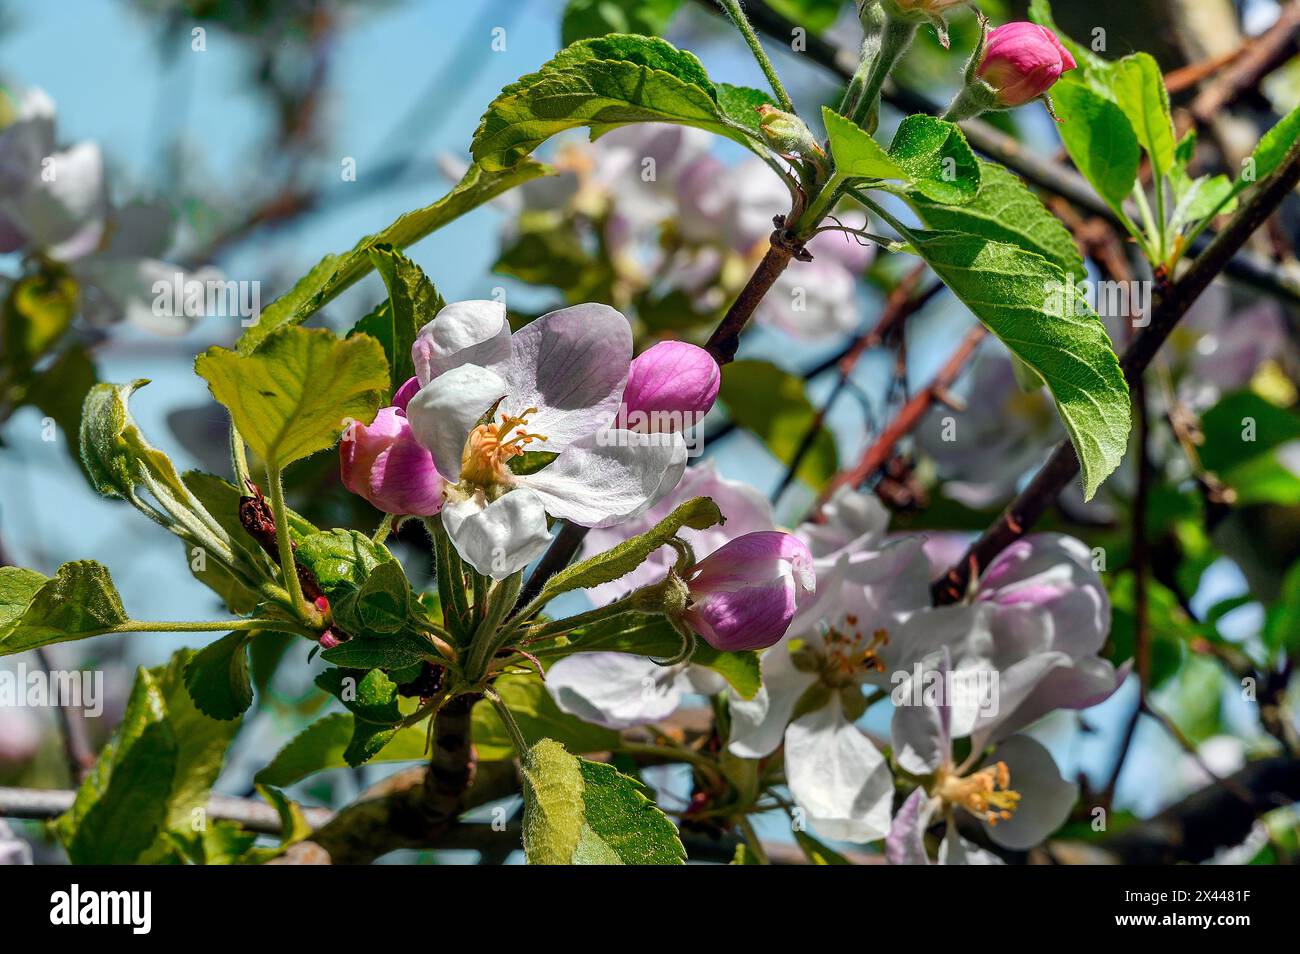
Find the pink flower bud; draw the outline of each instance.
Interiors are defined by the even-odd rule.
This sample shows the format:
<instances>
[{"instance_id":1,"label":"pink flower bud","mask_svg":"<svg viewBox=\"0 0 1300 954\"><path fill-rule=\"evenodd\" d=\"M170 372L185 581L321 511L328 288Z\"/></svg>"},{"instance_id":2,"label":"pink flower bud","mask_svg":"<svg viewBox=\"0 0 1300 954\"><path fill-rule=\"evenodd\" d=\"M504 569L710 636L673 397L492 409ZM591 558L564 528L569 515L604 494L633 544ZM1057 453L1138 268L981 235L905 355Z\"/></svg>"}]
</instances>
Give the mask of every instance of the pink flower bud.
<instances>
[{"instance_id":1,"label":"pink flower bud","mask_svg":"<svg viewBox=\"0 0 1300 954\"><path fill-rule=\"evenodd\" d=\"M318 641L322 649L329 650L341 645L342 642L332 629L326 629L320 635Z\"/></svg>"},{"instance_id":2,"label":"pink flower bud","mask_svg":"<svg viewBox=\"0 0 1300 954\"><path fill-rule=\"evenodd\" d=\"M371 425L351 424L340 445L341 475L344 485L351 491L365 498L382 511L396 515L429 516L440 512L444 479L437 472L430 453L417 442L404 412L398 406L380 409Z\"/></svg>"},{"instance_id":3,"label":"pink flower bud","mask_svg":"<svg viewBox=\"0 0 1300 954\"><path fill-rule=\"evenodd\" d=\"M682 619L712 647L725 651L760 649L775 644L784 635L797 611L816 590L812 556L803 542L793 535L777 531L756 531L733 539L695 566L688 583L690 602Z\"/></svg>"},{"instance_id":4,"label":"pink flower bud","mask_svg":"<svg viewBox=\"0 0 1300 954\"><path fill-rule=\"evenodd\" d=\"M1013 22L992 30L987 36L984 54L975 74L996 91L999 105L1009 107L1022 105L1047 92L1064 73L1076 68L1076 62L1070 53L1050 30L1036 24L1025 22Z\"/></svg>"},{"instance_id":5,"label":"pink flower bud","mask_svg":"<svg viewBox=\"0 0 1300 954\"><path fill-rule=\"evenodd\" d=\"M699 422L713 405L720 387L720 369L712 357L701 348L681 341L662 341L632 360L624 396L627 428L632 430L656 432L682 431Z\"/></svg>"}]
</instances>

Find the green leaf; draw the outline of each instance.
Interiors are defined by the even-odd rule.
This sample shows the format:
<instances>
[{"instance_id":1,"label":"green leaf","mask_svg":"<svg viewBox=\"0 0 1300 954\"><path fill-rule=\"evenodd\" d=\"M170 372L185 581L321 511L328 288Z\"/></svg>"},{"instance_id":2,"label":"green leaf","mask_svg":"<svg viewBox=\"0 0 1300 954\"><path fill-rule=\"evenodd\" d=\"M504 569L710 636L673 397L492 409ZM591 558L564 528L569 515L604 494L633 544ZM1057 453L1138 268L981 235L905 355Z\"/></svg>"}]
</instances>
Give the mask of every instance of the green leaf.
<instances>
[{"instance_id":1,"label":"green leaf","mask_svg":"<svg viewBox=\"0 0 1300 954\"><path fill-rule=\"evenodd\" d=\"M182 649L166 665L150 670L140 669L121 724L79 788L73 806L55 823L55 831L68 849L70 859L77 864L149 863L163 860L175 850L167 832L188 835L201 815L229 744L239 726L238 720L218 721L203 715L193 704L184 683L184 672L194 653Z\"/></svg>"},{"instance_id":2,"label":"green leaf","mask_svg":"<svg viewBox=\"0 0 1300 954\"><path fill-rule=\"evenodd\" d=\"M389 307L383 313L383 327L378 327L379 322L371 321L369 327L358 327L357 331L373 334L383 345L391 372L392 389L397 389L415 374L412 358L412 346L420 329L433 318L446 302L418 265L389 244L372 246L368 251L370 260L383 279L389 293Z\"/></svg>"},{"instance_id":3,"label":"green leaf","mask_svg":"<svg viewBox=\"0 0 1300 954\"><path fill-rule=\"evenodd\" d=\"M949 205L961 205L974 199L980 190L982 166L976 159L961 130L956 124L929 116L919 114L906 117L901 123L889 148L889 157L906 173L912 184L913 189L932 201Z\"/></svg>"},{"instance_id":4,"label":"green leaf","mask_svg":"<svg viewBox=\"0 0 1300 954\"><path fill-rule=\"evenodd\" d=\"M31 571L12 568L0 568L0 655L7 655L52 644L97 635L129 620L106 567L93 561L76 561L63 564L53 578L47 579ZM19 602L25 594L31 597L20 610Z\"/></svg>"},{"instance_id":5,"label":"green leaf","mask_svg":"<svg viewBox=\"0 0 1300 954\"><path fill-rule=\"evenodd\" d=\"M854 178L907 180L909 175L867 132L851 121L841 116L828 107L823 106L822 113L837 176L847 179Z\"/></svg>"},{"instance_id":6,"label":"green leaf","mask_svg":"<svg viewBox=\"0 0 1300 954\"><path fill-rule=\"evenodd\" d=\"M425 638L413 631L410 630L382 637L356 636L333 648L322 651L321 659L344 668L359 669L381 668L387 671L398 670L412 666L434 657L433 647Z\"/></svg>"},{"instance_id":7,"label":"green leaf","mask_svg":"<svg viewBox=\"0 0 1300 954\"><path fill-rule=\"evenodd\" d=\"M1053 90L1053 100L1061 122L1058 128L1067 151L1075 165L1112 209L1120 215L1136 181L1141 157L1139 141L1128 118L1120 107L1083 84L1066 82L1058 84Z\"/></svg>"},{"instance_id":8,"label":"green leaf","mask_svg":"<svg viewBox=\"0 0 1300 954\"><path fill-rule=\"evenodd\" d=\"M165 824L167 804L177 757L177 741L173 730L162 717L144 726L129 748L114 757L115 764L106 786L86 808L74 835L66 845L70 863L77 865L122 865L136 863L157 839Z\"/></svg>"},{"instance_id":9,"label":"green leaf","mask_svg":"<svg viewBox=\"0 0 1300 954\"><path fill-rule=\"evenodd\" d=\"M1166 176L1174 164L1175 140L1168 95L1160 69L1153 57L1145 53L1136 53L1125 57L1112 68L1111 85L1117 104L1127 117L1140 145L1147 153L1157 176Z\"/></svg>"},{"instance_id":10,"label":"green leaf","mask_svg":"<svg viewBox=\"0 0 1300 954\"><path fill-rule=\"evenodd\" d=\"M802 379L786 372L770 362L755 360L733 361L723 368L720 397L736 425L754 434L778 460L787 465L792 462L817 413L807 396ZM796 476L814 490L819 490L838 471L839 459L833 435L825 428L819 430L813 443L796 472Z\"/></svg>"},{"instance_id":11,"label":"green leaf","mask_svg":"<svg viewBox=\"0 0 1300 954\"><path fill-rule=\"evenodd\" d=\"M212 787L220 773L226 752L241 724L239 720L218 720L208 717L196 707L185 685L184 674L194 654L192 650L184 649L174 654L168 664L149 671L163 697L169 723L174 731L178 744L176 771L169 798L168 829L176 831L190 830L196 811L204 810Z\"/></svg>"},{"instance_id":12,"label":"green leaf","mask_svg":"<svg viewBox=\"0 0 1300 954\"><path fill-rule=\"evenodd\" d=\"M830 848L804 831L795 829L794 836L796 841L812 865L848 865L852 864L844 856Z\"/></svg>"},{"instance_id":13,"label":"green leaf","mask_svg":"<svg viewBox=\"0 0 1300 954\"><path fill-rule=\"evenodd\" d=\"M392 633L406 625L411 615L412 589L400 564L396 559L378 564L366 579L357 595L356 611L365 630L381 633Z\"/></svg>"},{"instance_id":14,"label":"green leaf","mask_svg":"<svg viewBox=\"0 0 1300 954\"><path fill-rule=\"evenodd\" d=\"M683 0L568 0L561 19L561 44L567 46L579 40L604 36L611 33L640 34L649 36L662 35Z\"/></svg>"},{"instance_id":15,"label":"green leaf","mask_svg":"<svg viewBox=\"0 0 1300 954\"><path fill-rule=\"evenodd\" d=\"M682 864L686 856L675 827L644 793L640 785L611 766L577 758L552 739L542 739L521 758L525 807L523 839L529 864Z\"/></svg>"},{"instance_id":16,"label":"green leaf","mask_svg":"<svg viewBox=\"0 0 1300 954\"><path fill-rule=\"evenodd\" d=\"M1267 608L1262 635L1265 645L1273 652L1281 651L1292 653L1300 649L1300 562L1290 568L1284 578L1278 600Z\"/></svg>"},{"instance_id":17,"label":"green leaf","mask_svg":"<svg viewBox=\"0 0 1300 954\"><path fill-rule=\"evenodd\" d=\"M759 136L759 108L766 105L774 107L778 105L773 97L761 90L724 83L717 83L715 87L718 105L726 116L735 123L751 130L755 136Z\"/></svg>"},{"instance_id":18,"label":"green leaf","mask_svg":"<svg viewBox=\"0 0 1300 954\"><path fill-rule=\"evenodd\" d=\"M547 583L546 592L553 596L572 590L589 588L618 579L640 566L651 554L666 544L683 527L702 530L726 521L715 503L708 497L696 497L681 504L653 528L621 543L609 550L560 571Z\"/></svg>"},{"instance_id":19,"label":"green leaf","mask_svg":"<svg viewBox=\"0 0 1300 954\"><path fill-rule=\"evenodd\" d=\"M270 763L255 776L256 782L277 787L286 787L316 772L348 766L345 754L353 739L356 721L351 713L335 713L318 720L285 745ZM425 760L426 728L421 725L402 729L391 735L388 744L369 759L375 763L419 761Z\"/></svg>"},{"instance_id":20,"label":"green leaf","mask_svg":"<svg viewBox=\"0 0 1300 954\"><path fill-rule=\"evenodd\" d=\"M1237 181L1240 188L1251 183L1264 180L1281 166L1287 156L1300 140L1300 105L1266 132L1253 152L1249 169L1251 175L1248 179L1245 174Z\"/></svg>"},{"instance_id":21,"label":"green leaf","mask_svg":"<svg viewBox=\"0 0 1300 954\"><path fill-rule=\"evenodd\" d=\"M316 685L338 699L358 720L384 726L393 726L402 720L403 714L399 708L397 686L386 674L377 668L366 672L350 669L331 668L321 672L315 680Z\"/></svg>"},{"instance_id":22,"label":"green leaf","mask_svg":"<svg viewBox=\"0 0 1300 954\"><path fill-rule=\"evenodd\" d=\"M593 137L620 125L644 122L678 123L703 128L755 149L755 132L730 120L718 103L717 92L700 62L692 53L678 50L662 39L628 34L617 34L581 40L565 48L538 70L505 87L487 109L473 138L472 153L477 164L490 171L512 168L547 139L565 130L590 126Z\"/></svg>"},{"instance_id":23,"label":"green leaf","mask_svg":"<svg viewBox=\"0 0 1300 954\"><path fill-rule=\"evenodd\" d=\"M768 0L767 5L779 13L786 19L815 34L823 32L837 22L844 6L841 0Z\"/></svg>"},{"instance_id":24,"label":"green leaf","mask_svg":"<svg viewBox=\"0 0 1300 954\"><path fill-rule=\"evenodd\" d=\"M135 391L149 383L148 379L139 379L128 385L102 383L94 385L88 392L83 406L79 442L82 463L93 486L103 496L131 499L136 496L135 488L150 478L154 489L170 495L183 505L190 497L169 457L148 443L129 412L128 401Z\"/></svg>"},{"instance_id":25,"label":"green leaf","mask_svg":"<svg viewBox=\"0 0 1300 954\"><path fill-rule=\"evenodd\" d=\"M1068 229L1040 202L1019 177L995 163L981 162L980 189L974 200L964 205L949 205L932 202L917 194L909 194L908 200L926 226L938 230L964 232L1020 247L1040 255L1077 280L1086 278L1085 262Z\"/></svg>"},{"instance_id":26,"label":"green leaf","mask_svg":"<svg viewBox=\"0 0 1300 954\"><path fill-rule=\"evenodd\" d=\"M287 293L263 309L258 323L245 331L237 345L240 355L252 353L274 332L283 326L299 324L371 271L373 266L368 249L381 244L402 249L516 186L550 172L540 163L527 162L510 169L489 173L474 164L450 192L429 206L404 214L382 231L362 239L348 253L327 255Z\"/></svg>"},{"instance_id":27,"label":"green leaf","mask_svg":"<svg viewBox=\"0 0 1300 954\"><path fill-rule=\"evenodd\" d=\"M30 368L64 335L76 313L79 291L76 282L68 276L41 273L27 275L8 285L8 294L0 311L0 360L19 370Z\"/></svg>"},{"instance_id":28,"label":"green leaf","mask_svg":"<svg viewBox=\"0 0 1300 954\"><path fill-rule=\"evenodd\" d=\"M1250 390L1242 390L1226 395L1202 416L1201 425L1204 441L1198 452L1204 468L1223 475L1258 456L1268 454L1284 443L1300 439L1300 415L1278 407Z\"/></svg>"},{"instance_id":29,"label":"green leaf","mask_svg":"<svg viewBox=\"0 0 1300 954\"><path fill-rule=\"evenodd\" d=\"M578 652L621 652L658 658L669 658L681 649L681 638L664 617L657 615L634 615L607 619L570 631L568 635L529 649L538 658L546 662ZM758 653L752 652L725 652L717 650L702 641L698 641L690 663L710 668L722 675L743 699L753 698L760 686L761 673Z\"/></svg>"},{"instance_id":30,"label":"green leaf","mask_svg":"<svg viewBox=\"0 0 1300 954\"><path fill-rule=\"evenodd\" d=\"M586 722L561 710L556 704L540 679L533 675L506 675L495 681L494 687L510 710L526 739L551 738L571 751L580 753L612 750L619 745L619 733ZM473 708L473 739L478 759L485 761L496 761L514 758L515 752L510 736L491 702L483 699Z\"/></svg>"},{"instance_id":31,"label":"green leaf","mask_svg":"<svg viewBox=\"0 0 1300 954\"><path fill-rule=\"evenodd\" d=\"M944 232L914 233L914 248L965 305L1017 356L1037 372L1047 384L1081 463L1085 499L1091 499L1101 482L1117 468L1127 448L1130 419L1129 391L1102 323L1061 270L1042 257L1013 246L972 235Z\"/></svg>"},{"instance_id":32,"label":"green leaf","mask_svg":"<svg viewBox=\"0 0 1300 954\"><path fill-rule=\"evenodd\" d=\"M270 467L279 468L335 444L349 419L368 424L388 396L389 376L382 348L376 340L362 334L342 341L326 329L292 328L276 332L255 354L245 355L214 346L196 358L195 371L206 380L215 399L228 408L239 433Z\"/></svg>"},{"instance_id":33,"label":"green leaf","mask_svg":"<svg viewBox=\"0 0 1300 954\"><path fill-rule=\"evenodd\" d=\"M225 720L236 718L248 709L252 702L253 694L249 673L247 646L251 637L249 632L237 631L211 643L198 652L185 669L184 682L198 710L214 719Z\"/></svg>"}]
</instances>

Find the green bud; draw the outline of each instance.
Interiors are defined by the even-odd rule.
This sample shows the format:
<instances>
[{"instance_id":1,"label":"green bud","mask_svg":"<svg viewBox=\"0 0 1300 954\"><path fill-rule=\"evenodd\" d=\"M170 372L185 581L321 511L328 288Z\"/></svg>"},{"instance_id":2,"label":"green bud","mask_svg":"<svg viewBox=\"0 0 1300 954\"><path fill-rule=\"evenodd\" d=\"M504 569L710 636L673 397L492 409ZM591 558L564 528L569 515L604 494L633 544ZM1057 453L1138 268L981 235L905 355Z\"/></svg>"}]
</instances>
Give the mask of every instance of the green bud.
<instances>
[{"instance_id":1,"label":"green bud","mask_svg":"<svg viewBox=\"0 0 1300 954\"><path fill-rule=\"evenodd\" d=\"M811 158L821 158L824 153L805 123L795 115L766 104L758 108L760 131L768 145L782 155L791 155L796 154Z\"/></svg>"}]
</instances>

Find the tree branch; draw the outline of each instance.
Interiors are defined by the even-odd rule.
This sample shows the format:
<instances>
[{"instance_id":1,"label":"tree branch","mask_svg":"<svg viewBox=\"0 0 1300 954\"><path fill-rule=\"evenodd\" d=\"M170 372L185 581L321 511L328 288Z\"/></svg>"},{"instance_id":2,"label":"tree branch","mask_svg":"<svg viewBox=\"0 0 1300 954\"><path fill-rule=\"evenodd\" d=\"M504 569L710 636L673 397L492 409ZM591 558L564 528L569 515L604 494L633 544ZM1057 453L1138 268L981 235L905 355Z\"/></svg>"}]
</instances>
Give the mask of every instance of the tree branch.
<instances>
[{"instance_id":1,"label":"tree branch","mask_svg":"<svg viewBox=\"0 0 1300 954\"><path fill-rule=\"evenodd\" d=\"M1290 805L1300 799L1300 759L1270 758L1249 763L1241 770L1192 794L1145 821L1136 824L1100 842L1099 846L1126 864L1159 865L1202 862L1212 857L1220 848L1241 843L1251 831L1257 817L1270 810ZM1251 800L1243 801L1240 792L1251 793Z\"/></svg>"}]
</instances>

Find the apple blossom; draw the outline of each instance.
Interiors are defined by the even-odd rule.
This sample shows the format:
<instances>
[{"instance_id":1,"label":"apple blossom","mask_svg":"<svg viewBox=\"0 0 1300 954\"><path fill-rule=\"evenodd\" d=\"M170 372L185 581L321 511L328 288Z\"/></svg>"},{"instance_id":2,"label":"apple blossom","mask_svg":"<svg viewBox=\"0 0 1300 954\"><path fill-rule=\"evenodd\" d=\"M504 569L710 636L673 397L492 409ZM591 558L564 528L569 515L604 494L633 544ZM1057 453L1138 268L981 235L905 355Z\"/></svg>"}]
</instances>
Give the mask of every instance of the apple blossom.
<instances>
[{"instance_id":1,"label":"apple blossom","mask_svg":"<svg viewBox=\"0 0 1300 954\"><path fill-rule=\"evenodd\" d=\"M895 817L886 841L886 855L892 864L928 864L923 838L937 814L948 824L939 862L946 864L999 863L997 857L974 847L959 835L952 817L957 810L969 813L981 824L990 840L1009 849L1024 850L1041 842L1064 823L1077 796L1077 786L1063 780L1048 750L1029 736L1015 736L1002 742L977 769L983 746L975 744L971 758L957 765L952 754L954 731L952 705L947 695L954 683L944 679L939 697L932 703L898 706L892 725L894 756L901 770L930 780L913 791ZM951 675L949 654L946 647L933 674L945 677Z\"/></svg>"},{"instance_id":2,"label":"apple blossom","mask_svg":"<svg viewBox=\"0 0 1300 954\"><path fill-rule=\"evenodd\" d=\"M449 303L421 331L411 351L421 386L406 408L415 439L429 450L438 472L446 479L442 522L459 553L476 571L500 580L521 570L549 544L547 514L587 527L606 526L637 515L675 487L686 464L685 446L680 434L638 433L614 426L628 377L632 346L630 325L620 313L604 305L584 304L543 315L512 336L503 305L495 300ZM509 465L516 457L538 450L557 455L529 474L515 473Z\"/></svg>"},{"instance_id":3,"label":"apple blossom","mask_svg":"<svg viewBox=\"0 0 1300 954\"><path fill-rule=\"evenodd\" d=\"M792 796L813 826L826 837L863 842L882 838L888 829L894 787L887 762L855 722L866 706L861 686L879 681L886 664L882 660L895 632L913 611L928 604L928 566L919 537L885 540L883 506L871 497L850 491L838 495L831 530L813 533L817 587L816 597L797 615L785 637L762 656L763 684L752 700L732 699L730 752L743 758L764 758L784 743L784 763Z\"/></svg>"},{"instance_id":4,"label":"apple blossom","mask_svg":"<svg viewBox=\"0 0 1300 954\"><path fill-rule=\"evenodd\" d=\"M1014 22L995 28L987 34L982 58L976 69L976 76L995 90L998 105L1002 107L1020 106L1045 94L1063 74L1078 67L1076 61L1051 30L1030 22Z\"/></svg>"},{"instance_id":5,"label":"apple blossom","mask_svg":"<svg viewBox=\"0 0 1300 954\"><path fill-rule=\"evenodd\" d=\"M721 384L721 372L715 360L703 348L681 341L661 341L632 360L624 396L626 426L637 431L686 431L698 424L713 405Z\"/></svg>"},{"instance_id":6,"label":"apple blossom","mask_svg":"<svg viewBox=\"0 0 1300 954\"><path fill-rule=\"evenodd\" d=\"M364 497L380 510L393 515L431 516L441 510L443 482L428 451L416 441L404 410L397 406L381 408L370 425L353 422L348 428L340 444L341 475L343 484L352 492Z\"/></svg>"},{"instance_id":7,"label":"apple blossom","mask_svg":"<svg viewBox=\"0 0 1300 954\"><path fill-rule=\"evenodd\" d=\"M715 671L689 662L664 667L647 657L623 653L585 652L561 658L548 669L546 685L557 705L564 711L594 723L618 729L660 720L674 711L686 693L716 694L727 686ZM720 477L712 460L705 460L687 469L679 484L658 503L633 519L608 528L592 529L586 536L581 554L584 559L603 552L636 535L649 530L683 502L702 495L714 500L726 522L700 530L684 527L676 535L690 546L697 559L704 559L731 540L750 532L774 530L770 502L750 485ZM629 573L616 580L589 589L586 594L598 605L605 605L639 587L662 581L676 557L676 551L666 545Z\"/></svg>"},{"instance_id":8,"label":"apple blossom","mask_svg":"<svg viewBox=\"0 0 1300 954\"><path fill-rule=\"evenodd\" d=\"M220 278L220 271L202 267L191 274L162 258L171 242L173 219L169 208L158 202L135 202L114 209L109 202L102 156L95 142L80 142L64 150L56 149L54 104L44 92L32 88L18 102L16 119L0 132L0 253L21 250L38 253L65 266L78 284L79 310L91 324L106 325L124 318L148 332L172 335L185 333L196 316L179 306L159 307L155 285L169 286L192 279L205 283Z\"/></svg>"},{"instance_id":9,"label":"apple blossom","mask_svg":"<svg viewBox=\"0 0 1300 954\"><path fill-rule=\"evenodd\" d=\"M717 650L732 651L763 649L782 638L799 608L816 589L811 555L804 543L795 536L777 531L758 531L734 539L694 566L687 579L691 599L683 616L685 623Z\"/></svg>"}]
</instances>

